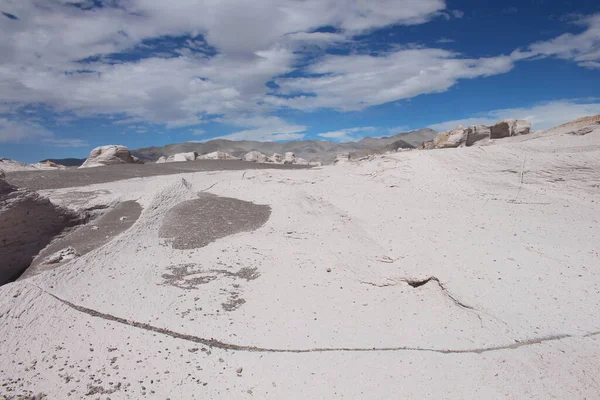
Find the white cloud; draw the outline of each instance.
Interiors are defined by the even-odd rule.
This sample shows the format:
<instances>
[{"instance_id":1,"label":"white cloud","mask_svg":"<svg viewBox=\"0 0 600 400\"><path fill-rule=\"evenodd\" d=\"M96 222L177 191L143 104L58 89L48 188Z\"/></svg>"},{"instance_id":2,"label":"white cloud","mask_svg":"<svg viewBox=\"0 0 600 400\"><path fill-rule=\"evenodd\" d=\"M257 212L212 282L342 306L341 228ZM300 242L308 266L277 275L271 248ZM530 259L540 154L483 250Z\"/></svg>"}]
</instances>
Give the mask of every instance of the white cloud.
<instances>
[{"instance_id":1,"label":"white cloud","mask_svg":"<svg viewBox=\"0 0 600 400\"><path fill-rule=\"evenodd\" d=\"M35 0L19 0L3 4L3 11L15 15L17 19L6 19L0 26L0 104L9 103L11 108L32 104L46 104L58 112L69 111L75 116L120 115L122 123L139 122L164 124L168 128L199 125L210 115L224 115L228 117L250 113L261 115L273 111L273 105L263 102L268 89L265 84L275 77L292 71L298 58L296 51L307 46L325 47L337 42L349 41L353 35L393 24L411 25L429 21L445 8L445 0L307 0L300 2L293 0L209 0L200 3L194 0L102 0L104 7L95 7L91 0L54 0L46 2ZM173 49L182 56L176 58L151 52L152 48L142 42L146 39L186 35L190 37L180 49ZM108 63L106 55L127 51L136 47L147 49L152 57L132 62ZM337 28L337 33L313 32L322 25ZM205 53L212 47L219 53L210 59ZM81 64L78 60L95 58L96 62Z\"/></svg>"},{"instance_id":2,"label":"white cloud","mask_svg":"<svg viewBox=\"0 0 600 400\"><path fill-rule=\"evenodd\" d=\"M51 132L37 123L25 121L16 121L5 118L0 118L0 143L43 143L57 147L80 147L87 146L86 141L79 139L62 139L58 138Z\"/></svg>"},{"instance_id":3,"label":"white cloud","mask_svg":"<svg viewBox=\"0 0 600 400\"><path fill-rule=\"evenodd\" d=\"M296 140L301 139L306 135L302 133L308 128L302 125L288 123L280 118L271 116L267 117L261 116L255 116L251 117L240 117L221 122L252 128L238 131L219 137L220 139L237 140L272 141Z\"/></svg>"},{"instance_id":4,"label":"white cloud","mask_svg":"<svg viewBox=\"0 0 600 400\"><path fill-rule=\"evenodd\" d=\"M323 137L329 139L333 139L344 142L355 141L369 133L377 130L377 128L370 126L365 127L360 127L350 128L327 132L318 134L318 136ZM356 135L362 133L364 135Z\"/></svg>"},{"instance_id":5,"label":"white cloud","mask_svg":"<svg viewBox=\"0 0 600 400\"><path fill-rule=\"evenodd\" d=\"M600 13L585 17L582 17L574 22L586 28L584 31L578 34L566 33L548 41L538 42L531 45L526 54L531 57L540 56L555 56L559 58L576 62L579 66L589 68L600 68Z\"/></svg>"},{"instance_id":6,"label":"white cloud","mask_svg":"<svg viewBox=\"0 0 600 400\"><path fill-rule=\"evenodd\" d=\"M0 118L0 143L15 143L27 140L51 137L53 134L38 124L30 122L19 122L7 119L8 118Z\"/></svg>"},{"instance_id":7,"label":"white cloud","mask_svg":"<svg viewBox=\"0 0 600 400\"><path fill-rule=\"evenodd\" d=\"M495 110L468 118L444 122L431 125L429 127L438 131L443 131L452 129L459 125L467 126L479 124L490 125L500 120L512 118L527 119L531 121L533 130L545 130L562 124L585 116L596 115L600 114L600 103L584 102L573 100L562 100L539 104L528 108L512 108Z\"/></svg>"},{"instance_id":8,"label":"white cloud","mask_svg":"<svg viewBox=\"0 0 600 400\"><path fill-rule=\"evenodd\" d=\"M441 92L446 91L461 79L469 79L505 73L512 69L513 63L510 57L502 56L489 58L471 59L462 58L457 54L445 49L407 49L395 51L382 56L360 55L336 56L329 55L307 68L307 72L317 76L294 78L286 78L275 80L281 88L280 92L294 97L289 98L272 98L268 100L274 104L303 109L326 107L344 110L360 110L366 107L417 96L421 94Z\"/></svg>"}]
</instances>

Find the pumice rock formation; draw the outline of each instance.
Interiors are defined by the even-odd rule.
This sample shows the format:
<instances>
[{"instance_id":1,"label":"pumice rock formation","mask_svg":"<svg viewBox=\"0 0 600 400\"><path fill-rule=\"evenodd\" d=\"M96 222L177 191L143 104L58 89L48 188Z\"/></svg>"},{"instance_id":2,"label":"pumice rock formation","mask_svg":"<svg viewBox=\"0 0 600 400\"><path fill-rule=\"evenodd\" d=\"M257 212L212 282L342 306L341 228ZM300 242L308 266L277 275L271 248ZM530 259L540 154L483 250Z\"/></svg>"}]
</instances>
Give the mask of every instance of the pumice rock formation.
<instances>
[{"instance_id":1,"label":"pumice rock formation","mask_svg":"<svg viewBox=\"0 0 600 400\"><path fill-rule=\"evenodd\" d=\"M32 191L24 189L19 189L9 184L0 175L0 286L15 279L29 266L34 256L50 242L52 238L68 227L82 223L85 219L82 215L55 205L48 199Z\"/></svg>"},{"instance_id":2,"label":"pumice rock formation","mask_svg":"<svg viewBox=\"0 0 600 400\"><path fill-rule=\"evenodd\" d=\"M107 145L98 147L92 150L88 158L79 168L87 168L118 164L141 164L144 163L136 157L132 155L128 148L126 146L118 145Z\"/></svg>"},{"instance_id":3,"label":"pumice rock formation","mask_svg":"<svg viewBox=\"0 0 600 400\"><path fill-rule=\"evenodd\" d=\"M454 148L466 146L471 146L477 142L489 139L500 139L513 136L525 135L531 133L531 124L528 120L511 119L496 122L493 126L479 125L475 125L464 128L460 125L454 129L437 134L433 140L426 141L418 148L427 150L432 149Z\"/></svg>"}]
</instances>

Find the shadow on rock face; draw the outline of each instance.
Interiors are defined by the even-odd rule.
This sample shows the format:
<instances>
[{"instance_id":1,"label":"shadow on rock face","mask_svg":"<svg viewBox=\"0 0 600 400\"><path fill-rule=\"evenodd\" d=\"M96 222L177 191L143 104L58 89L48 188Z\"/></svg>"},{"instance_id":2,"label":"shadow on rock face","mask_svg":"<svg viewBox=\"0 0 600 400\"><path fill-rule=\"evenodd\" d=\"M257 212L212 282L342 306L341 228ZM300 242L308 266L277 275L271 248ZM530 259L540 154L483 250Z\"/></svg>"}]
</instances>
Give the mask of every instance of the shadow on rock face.
<instances>
[{"instance_id":1,"label":"shadow on rock face","mask_svg":"<svg viewBox=\"0 0 600 400\"><path fill-rule=\"evenodd\" d=\"M47 262L54 254L62 250L72 248L77 257L88 253L104 245L117 236L131 227L138 219L142 211L140 204L134 201L126 201L119 204L99 217L87 224L79 227L56 239L49 245L42 250L33 261L27 270L23 273L19 279L25 279L45 271L55 269L70 261L71 258L59 259L53 262Z\"/></svg>"},{"instance_id":2,"label":"shadow on rock face","mask_svg":"<svg viewBox=\"0 0 600 400\"><path fill-rule=\"evenodd\" d=\"M268 221L272 209L267 205L260 205L233 198L221 197L210 194L202 193L200 198L183 202L175 206L168 211L159 232L160 237L166 239L173 248L181 250L199 248L219 239L236 233L252 231L258 229Z\"/></svg>"}]
</instances>

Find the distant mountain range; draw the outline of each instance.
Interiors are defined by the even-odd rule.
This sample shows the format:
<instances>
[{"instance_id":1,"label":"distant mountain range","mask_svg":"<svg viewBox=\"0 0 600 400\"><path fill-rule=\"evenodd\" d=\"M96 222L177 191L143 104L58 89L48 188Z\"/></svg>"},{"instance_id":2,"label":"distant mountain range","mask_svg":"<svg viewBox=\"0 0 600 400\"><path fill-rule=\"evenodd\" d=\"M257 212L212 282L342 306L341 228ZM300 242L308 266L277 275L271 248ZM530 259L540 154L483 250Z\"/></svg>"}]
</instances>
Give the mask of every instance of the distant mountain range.
<instances>
[{"instance_id":1,"label":"distant mountain range","mask_svg":"<svg viewBox=\"0 0 600 400\"><path fill-rule=\"evenodd\" d=\"M349 153L353 158L371 154L378 154L400 148L411 148L419 146L425 141L433 139L437 132L427 128L414 131L401 133L393 136L377 138L368 137L355 142L337 142L322 140L301 140L285 142L232 141L223 139L211 140L203 143L195 142L187 142L157 147L149 147L132 150L132 154L146 162L153 162L162 156L167 157L174 154L194 151L200 154L204 154L219 151L225 152L241 158L250 151L258 151L269 156L275 153L293 152L296 156L311 161L320 161L326 164L331 163L338 154Z\"/></svg>"}]
</instances>

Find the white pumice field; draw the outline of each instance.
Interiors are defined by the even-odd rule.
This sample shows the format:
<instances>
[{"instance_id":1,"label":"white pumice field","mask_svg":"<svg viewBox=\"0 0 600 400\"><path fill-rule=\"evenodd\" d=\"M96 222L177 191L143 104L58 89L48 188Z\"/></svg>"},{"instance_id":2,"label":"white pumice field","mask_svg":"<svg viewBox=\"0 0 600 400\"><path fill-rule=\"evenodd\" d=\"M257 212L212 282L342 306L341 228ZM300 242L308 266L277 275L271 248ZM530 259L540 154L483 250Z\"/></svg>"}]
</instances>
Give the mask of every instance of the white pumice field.
<instances>
[{"instance_id":1,"label":"white pumice field","mask_svg":"<svg viewBox=\"0 0 600 400\"><path fill-rule=\"evenodd\" d=\"M11 399L339 399L457 399L476 398L595 399L600 394L600 124L582 121L543 132L502 139L471 147L391 153L317 168L208 171L136 178L92 185L38 191L56 204L75 210L137 202L142 209L138 219L91 250L0 287L0 398ZM91 229L95 220L77 229ZM588 133L573 134L588 126Z\"/></svg>"}]
</instances>

